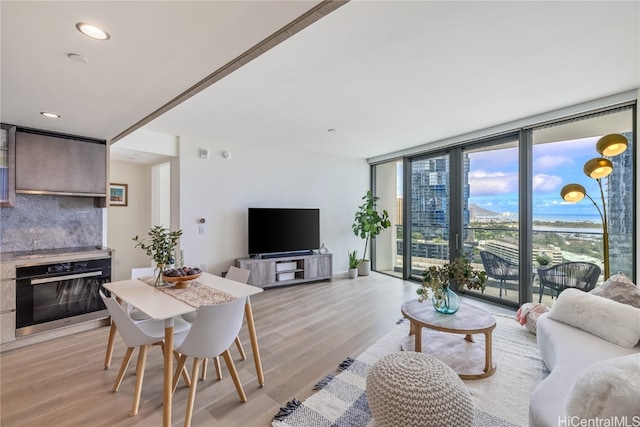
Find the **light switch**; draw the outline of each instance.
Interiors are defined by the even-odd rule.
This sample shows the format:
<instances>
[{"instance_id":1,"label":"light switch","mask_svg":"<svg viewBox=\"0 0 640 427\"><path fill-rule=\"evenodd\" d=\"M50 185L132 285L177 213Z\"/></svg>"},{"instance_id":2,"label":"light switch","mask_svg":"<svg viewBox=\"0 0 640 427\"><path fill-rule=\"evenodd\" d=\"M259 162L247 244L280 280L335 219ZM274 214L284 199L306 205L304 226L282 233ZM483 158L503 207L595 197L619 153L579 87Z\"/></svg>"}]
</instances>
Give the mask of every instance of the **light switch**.
<instances>
[{"instance_id":1,"label":"light switch","mask_svg":"<svg viewBox=\"0 0 640 427\"><path fill-rule=\"evenodd\" d=\"M205 227L203 226L199 226L198 229L200 235L204 235L205 233Z\"/></svg>"}]
</instances>

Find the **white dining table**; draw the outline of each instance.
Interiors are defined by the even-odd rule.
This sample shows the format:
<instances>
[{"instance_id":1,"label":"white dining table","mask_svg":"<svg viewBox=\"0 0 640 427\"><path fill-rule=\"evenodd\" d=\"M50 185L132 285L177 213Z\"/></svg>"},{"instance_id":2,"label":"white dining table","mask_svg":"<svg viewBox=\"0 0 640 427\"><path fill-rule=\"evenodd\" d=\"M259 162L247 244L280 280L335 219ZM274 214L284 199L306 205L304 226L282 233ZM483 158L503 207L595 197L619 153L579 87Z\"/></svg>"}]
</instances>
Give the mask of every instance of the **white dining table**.
<instances>
[{"instance_id":1,"label":"white dining table","mask_svg":"<svg viewBox=\"0 0 640 427\"><path fill-rule=\"evenodd\" d=\"M163 427L171 427L172 405L172 395L174 318L181 315L195 311L195 307L183 302L164 292L137 279L127 279L103 284L104 288L111 292L122 301L133 306L155 320L165 320L164 382L163 399ZM245 284L204 272L196 281L220 291L227 293L236 298L246 297L245 313L259 385L264 386L264 378L252 310L249 297L263 291L260 287Z\"/></svg>"}]
</instances>

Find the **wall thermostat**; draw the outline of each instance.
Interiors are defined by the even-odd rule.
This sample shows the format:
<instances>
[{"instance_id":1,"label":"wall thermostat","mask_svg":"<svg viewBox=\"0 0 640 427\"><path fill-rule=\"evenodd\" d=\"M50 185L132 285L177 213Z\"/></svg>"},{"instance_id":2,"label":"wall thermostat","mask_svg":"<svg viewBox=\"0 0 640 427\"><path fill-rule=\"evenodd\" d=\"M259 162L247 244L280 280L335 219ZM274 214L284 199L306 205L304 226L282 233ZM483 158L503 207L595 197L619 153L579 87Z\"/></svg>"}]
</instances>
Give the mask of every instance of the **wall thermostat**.
<instances>
[{"instance_id":1,"label":"wall thermostat","mask_svg":"<svg viewBox=\"0 0 640 427\"><path fill-rule=\"evenodd\" d=\"M209 150L204 148L203 148L201 149L200 150L199 155L201 158L205 158L205 159L209 157Z\"/></svg>"}]
</instances>

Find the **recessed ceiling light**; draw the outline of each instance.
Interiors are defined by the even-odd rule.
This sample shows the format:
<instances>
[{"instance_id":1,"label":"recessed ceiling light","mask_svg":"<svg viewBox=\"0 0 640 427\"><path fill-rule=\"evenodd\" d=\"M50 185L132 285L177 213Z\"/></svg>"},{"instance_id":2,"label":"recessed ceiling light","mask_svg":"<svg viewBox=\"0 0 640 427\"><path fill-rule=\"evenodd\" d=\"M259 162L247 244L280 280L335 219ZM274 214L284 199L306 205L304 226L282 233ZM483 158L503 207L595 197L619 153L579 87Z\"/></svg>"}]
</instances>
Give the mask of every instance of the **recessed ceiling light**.
<instances>
[{"instance_id":1,"label":"recessed ceiling light","mask_svg":"<svg viewBox=\"0 0 640 427\"><path fill-rule=\"evenodd\" d=\"M89 60L85 57L81 55L73 53L69 53L68 55L67 53L68 58L77 62L83 63L87 63L88 61Z\"/></svg>"},{"instance_id":2,"label":"recessed ceiling light","mask_svg":"<svg viewBox=\"0 0 640 427\"><path fill-rule=\"evenodd\" d=\"M61 116L57 114L50 112L41 112L40 114L45 117L50 118L60 118Z\"/></svg>"},{"instance_id":3,"label":"recessed ceiling light","mask_svg":"<svg viewBox=\"0 0 640 427\"><path fill-rule=\"evenodd\" d=\"M81 22L76 24L76 28L82 33L87 36L99 40L106 40L110 39L110 35L104 30L94 25L86 23Z\"/></svg>"}]
</instances>

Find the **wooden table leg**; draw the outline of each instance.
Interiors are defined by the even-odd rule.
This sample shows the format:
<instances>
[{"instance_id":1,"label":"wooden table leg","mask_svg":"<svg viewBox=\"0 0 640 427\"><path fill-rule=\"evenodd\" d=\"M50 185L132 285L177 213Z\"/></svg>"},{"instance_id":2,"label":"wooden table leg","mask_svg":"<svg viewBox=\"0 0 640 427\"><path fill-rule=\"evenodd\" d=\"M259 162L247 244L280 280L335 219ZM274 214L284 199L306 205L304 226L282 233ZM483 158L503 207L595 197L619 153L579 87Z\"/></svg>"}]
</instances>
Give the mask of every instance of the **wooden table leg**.
<instances>
[{"instance_id":1,"label":"wooden table leg","mask_svg":"<svg viewBox=\"0 0 640 427\"><path fill-rule=\"evenodd\" d=\"M104 369L109 369L111 364L113 351L114 349L115 339L117 328L115 322L111 321L111 323L107 347L104 364Z\"/></svg>"},{"instance_id":2,"label":"wooden table leg","mask_svg":"<svg viewBox=\"0 0 640 427\"><path fill-rule=\"evenodd\" d=\"M254 321L249 297L247 297L245 308L245 313L247 321L251 343L258 380L260 386L264 386L264 377L258 344Z\"/></svg>"},{"instance_id":3,"label":"wooden table leg","mask_svg":"<svg viewBox=\"0 0 640 427\"><path fill-rule=\"evenodd\" d=\"M414 328L413 326L415 337L415 352L422 352L422 328L420 325L414 324Z\"/></svg>"},{"instance_id":4,"label":"wooden table leg","mask_svg":"<svg viewBox=\"0 0 640 427\"><path fill-rule=\"evenodd\" d=\"M488 330L490 331L485 332L485 362L484 373L487 374L493 373L495 369L493 365L492 358L492 330Z\"/></svg>"},{"instance_id":5,"label":"wooden table leg","mask_svg":"<svg viewBox=\"0 0 640 427\"><path fill-rule=\"evenodd\" d=\"M164 366L164 390L163 413L163 427L171 427L172 409L172 399L173 365L173 349L174 327L174 318L165 319L165 331Z\"/></svg>"}]
</instances>

